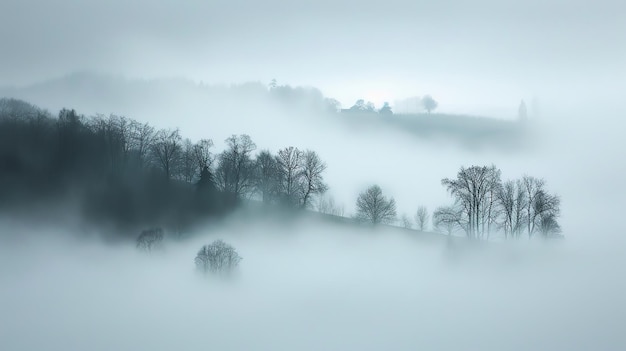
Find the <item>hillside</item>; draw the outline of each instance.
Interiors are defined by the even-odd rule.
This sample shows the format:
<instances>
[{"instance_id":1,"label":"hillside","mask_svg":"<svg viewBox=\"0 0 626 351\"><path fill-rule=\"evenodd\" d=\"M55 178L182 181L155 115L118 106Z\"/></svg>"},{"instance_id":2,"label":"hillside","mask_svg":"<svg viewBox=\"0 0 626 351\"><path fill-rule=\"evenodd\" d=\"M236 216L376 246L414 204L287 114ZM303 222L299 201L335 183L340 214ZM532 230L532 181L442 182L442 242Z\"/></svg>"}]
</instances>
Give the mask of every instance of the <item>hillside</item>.
<instances>
[{"instance_id":1,"label":"hillside","mask_svg":"<svg viewBox=\"0 0 626 351\"><path fill-rule=\"evenodd\" d=\"M313 117L301 123L315 123L322 118L332 126L338 120L354 129L371 128L377 130L405 131L422 139L440 140L470 148L486 148L512 150L524 148L530 128L515 121L494 118L440 113L407 115L399 114L386 115L375 113L333 113L332 99L327 98L317 89L283 85L270 89L262 83L254 82L236 85L206 85L183 79L126 79L122 77L89 73L76 73L24 87L0 87L0 97L20 98L55 113L63 107L74 108L88 115L112 113L150 122L162 127L179 127L195 138L196 122L221 122L211 127L219 135L230 135L233 131L229 123L236 126L243 124L256 128L267 124L269 118L283 125L303 116ZM251 116L262 116L265 118L251 118Z\"/></svg>"}]
</instances>

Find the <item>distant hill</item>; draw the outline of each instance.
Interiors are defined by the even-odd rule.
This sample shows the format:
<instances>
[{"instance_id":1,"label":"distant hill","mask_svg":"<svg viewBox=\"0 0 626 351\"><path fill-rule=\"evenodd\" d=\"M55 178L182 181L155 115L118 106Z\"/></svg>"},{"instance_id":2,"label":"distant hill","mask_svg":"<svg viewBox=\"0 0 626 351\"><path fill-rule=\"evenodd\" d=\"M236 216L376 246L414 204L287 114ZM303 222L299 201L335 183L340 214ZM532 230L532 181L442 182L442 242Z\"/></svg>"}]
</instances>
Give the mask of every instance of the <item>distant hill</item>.
<instances>
[{"instance_id":1,"label":"distant hill","mask_svg":"<svg viewBox=\"0 0 626 351\"><path fill-rule=\"evenodd\" d=\"M87 115L112 113L150 122L162 128L179 127L193 138L203 137L203 133L196 134L198 123L209 124L214 135L224 136L233 133L236 126L239 132L243 125L247 130L243 131L255 134L270 123L293 128L296 121L300 128L308 123L314 123L314 119L302 120L302 115L319 116L330 116L331 124L338 120L355 128L371 128L382 130L404 131L423 139L441 140L474 148L499 148L512 150L525 147L529 129L527 125L515 121L484 117L436 113L428 114L388 114L349 112L337 112L332 103L337 100L325 98L320 91L314 88L292 87L285 85L271 88L259 82L229 85L206 85L183 79L127 79L122 77L84 72L72 74L24 87L14 88L10 87L0 88L0 96L22 99L48 110L54 115L63 107L73 108Z\"/></svg>"},{"instance_id":2,"label":"distant hill","mask_svg":"<svg viewBox=\"0 0 626 351\"><path fill-rule=\"evenodd\" d=\"M520 149L526 146L531 132L530 124L520 121L478 116L437 113L403 114L390 114L382 115L375 113L350 113L341 113L341 118L346 122L354 125L358 124L362 128L390 128L396 130L401 130L424 139L436 140L446 142L460 143L464 146L472 148L491 148L496 147L508 150Z\"/></svg>"}]
</instances>

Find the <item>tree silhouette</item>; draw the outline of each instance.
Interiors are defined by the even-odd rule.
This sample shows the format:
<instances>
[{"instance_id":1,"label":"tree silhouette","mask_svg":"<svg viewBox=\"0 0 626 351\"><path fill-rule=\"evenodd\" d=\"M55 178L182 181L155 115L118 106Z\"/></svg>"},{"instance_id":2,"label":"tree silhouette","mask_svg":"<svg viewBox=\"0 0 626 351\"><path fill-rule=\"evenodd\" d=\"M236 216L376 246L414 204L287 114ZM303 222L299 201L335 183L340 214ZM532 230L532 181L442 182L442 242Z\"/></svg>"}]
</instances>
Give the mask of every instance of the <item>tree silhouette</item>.
<instances>
[{"instance_id":1,"label":"tree silhouette","mask_svg":"<svg viewBox=\"0 0 626 351\"><path fill-rule=\"evenodd\" d=\"M438 207L433 213L433 225L435 230L439 231L444 230L446 234L451 235L455 230L459 229L463 230L467 232L467 219L463 215L462 209L458 206L444 206L442 207Z\"/></svg>"},{"instance_id":2,"label":"tree silhouette","mask_svg":"<svg viewBox=\"0 0 626 351\"><path fill-rule=\"evenodd\" d=\"M381 188L377 185L373 185L363 192L359 194L356 205L357 207L357 214L356 216L358 220L370 222L375 225L381 223L390 223L396 220L396 205L394 199L383 196Z\"/></svg>"},{"instance_id":3,"label":"tree silhouette","mask_svg":"<svg viewBox=\"0 0 626 351\"><path fill-rule=\"evenodd\" d=\"M302 179L301 184L302 184L301 207L305 208L309 206L312 197L316 195L322 194L328 189L328 185L324 181L322 173L326 170L326 165L319 157L317 153L311 150L306 150L303 155L300 175Z\"/></svg>"},{"instance_id":4,"label":"tree silhouette","mask_svg":"<svg viewBox=\"0 0 626 351\"><path fill-rule=\"evenodd\" d=\"M390 102L384 102L383 107L379 110L379 114L384 115L389 115L393 114L391 107L389 103Z\"/></svg>"},{"instance_id":5,"label":"tree silhouette","mask_svg":"<svg viewBox=\"0 0 626 351\"><path fill-rule=\"evenodd\" d=\"M495 206L496 194L501 186L500 177L500 170L493 165L489 167L485 166L473 166L468 168L462 167L458 173L456 179L442 179L442 183L460 206L462 215L468 224L466 228L466 233L469 239L484 239L489 236L491 227L495 220L496 214L494 210Z\"/></svg>"},{"instance_id":6,"label":"tree silhouette","mask_svg":"<svg viewBox=\"0 0 626 351\"><path fill-rule=\"evenodd\" d=\"M424 108L429 114L438 107L438 103L429 95L426 95L421 99L422 105Z\"/></svg>"},{"instance_id":7,"label":"tree silhouette","mask_svg":"<svg viewBox=\"0 0 626 351\"><path fill-rule=\"evenodd\" d=\"M427 230L428 224L429 215L428 214L427 208L423 206L419 206L415 215L415 221L417 225L417 229L421 231L423 231Z\"/></svg>"},{"instance_id":8,"label":"tree silhouette","mask_svg":"<svg viewBox=\"0 0 626 351\"><path fill-rule=\"evenodd\" d=\"M303 185L301 181L303 152L297 148L290 146L279 151L276 158L278 170L280 193L283 203L290 205L297 205L299 200L299 194L302 190Z\"/></svg>"},{"instance_id":9,"label":"tree silhouette","mask_svg":"<svg viewBox=\"0 0 626 351\"><path fill-rule=\"evenodd\" d=\"M202 273L230 273L236 268L242 259L234 248L221 240L217 240L210 244L203 246L198 252L195 259L196 266Z\"/></svg>"},{"instance_id":10,"label":"tree silhouette","mask_svg":"<svg viewBox=\"0 0 626 351\"><path fill-rule=\"evenodd\" d=\"M141 249L147 252L151 252L154 248L161 244L163 240L163 230L160 228L153 228L142 231L136 240L136 244L137 248Z\"/></svg>"},{"instance_id":11,"label":"tree silhouette","mask_svg":"<svg viewBox=\"0 0 626 351\"><path fill-rule=\"evenodd\" d=\"M280 191L279 170L276 158L267 150L262 150L257 156L255 162L255 168L256 172L255 179L255 185L257 192L261 194L262 201L266 203L274 201L277 197Z\"/></svg>"},{"instance_id":12,"label":"tree silhouette","mask_svg":"<svg viewBox=\"0 0 626 351\"><path fill-rule=\"evenodd\" d=\"M220 154L218 167L216 173L217 182L221 190L236 197L240 197L251 193L254 185L254 164L250 154L256 149L256 145L247 134L237 136L233 135L225 140L229 148Z\"/></svg>"},{"instance_id":13,"label":"tree silhouette","mask_svg":"<svg viewBox=\"0 0 626 351\"><path fill-rule=\"evenodd\" d=\"M160 130L157 134L154 142L152 146L152 152L155 160L163 171L167 180L171 179L178 166L180 159L182 150L181 137L178 128L174 130Z\"/></svg>"}]
</instances>

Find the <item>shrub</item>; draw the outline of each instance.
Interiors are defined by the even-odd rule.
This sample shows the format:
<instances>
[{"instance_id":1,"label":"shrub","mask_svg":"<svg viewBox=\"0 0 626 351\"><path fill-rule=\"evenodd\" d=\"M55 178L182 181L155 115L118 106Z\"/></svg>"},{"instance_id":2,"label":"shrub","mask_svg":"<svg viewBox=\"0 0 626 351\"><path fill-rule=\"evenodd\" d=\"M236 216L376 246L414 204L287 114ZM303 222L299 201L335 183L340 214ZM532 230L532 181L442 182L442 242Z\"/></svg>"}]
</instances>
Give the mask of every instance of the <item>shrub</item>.
<instances>
[{"instance_id":1,"label":"shrub","mask_svg":"<svg viewBox=\"0 0 626 351\"><path fill-rule=\"evenodd\" d=\"M220 240L217 240L212 243L204 246L199 250L195 259L195 264L200 271L204 273L229 273L237 267L242 258L239 255L232 246Z\"/></svg>"}]
</instances>

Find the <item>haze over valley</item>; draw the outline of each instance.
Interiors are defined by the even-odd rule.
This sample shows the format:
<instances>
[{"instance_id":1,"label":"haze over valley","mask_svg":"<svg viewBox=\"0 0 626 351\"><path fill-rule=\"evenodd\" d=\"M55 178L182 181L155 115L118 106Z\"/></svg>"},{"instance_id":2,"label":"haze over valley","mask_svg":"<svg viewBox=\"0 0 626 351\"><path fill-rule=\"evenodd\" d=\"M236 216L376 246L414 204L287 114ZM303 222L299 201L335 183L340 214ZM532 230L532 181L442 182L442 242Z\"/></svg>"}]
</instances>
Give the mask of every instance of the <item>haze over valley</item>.
<instances>
[{"instance_id":1,"label":"haze over valley","mask_svg":"<svg viewBox=\"0 0 626 351\"><path fill-rule=\"evenodd\" d=\"M621 220L626 193L623 131L626 112L621 96L626 89L624 5L617 1L447 1L434 3L398 0L358 3L351 0L254 3L244 0L178 3L170 0L97 2L10 0L0 5L0 282L0 350L160 350L209 348L219 350L612 350L625 349L626 284L623 277L626 223Z\"/></svg>"}]
</instances>

